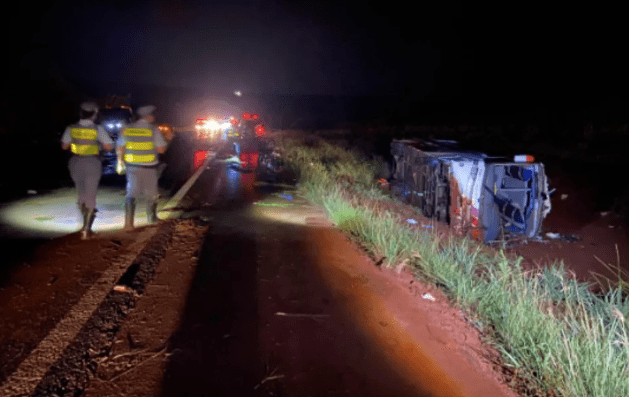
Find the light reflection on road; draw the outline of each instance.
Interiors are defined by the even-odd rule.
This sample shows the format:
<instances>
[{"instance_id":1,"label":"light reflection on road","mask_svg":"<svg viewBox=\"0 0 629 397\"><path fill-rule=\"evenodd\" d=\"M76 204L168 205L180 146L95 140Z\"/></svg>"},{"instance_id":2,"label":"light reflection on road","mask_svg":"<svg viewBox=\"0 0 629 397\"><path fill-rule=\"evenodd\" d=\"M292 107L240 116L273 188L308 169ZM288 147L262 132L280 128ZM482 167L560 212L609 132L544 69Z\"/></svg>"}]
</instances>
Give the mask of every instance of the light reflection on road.
<instances>
[{"instance_id":1,"label":"light reflection on road","mask_svg":"<svg viewBox=\"0 0 629 397\"><path fill-rule=\"evenodd\" d=\"M76 192L74 188L62 188L49 192L5 203L0 208L0 223L14 236L54 238L76 232L82 225L81 215L76 203ZM124 212L125 192L123 188L102 187L100 186L97 197L97 212L93 227L94 232L120 230L124 223ZM135 226L147 225L146 212L143 204L140 200L136 213Z\"/></svg>"},{"instance_id":2,"label":"light reflection on road","mask_svg":"<svg viewBox=\"0 0 629 397\"><path fill-rule=\"evenodd\" d=\"M230 163L224 162L212 165L205 173L203 186L207 186L203 196L203 204L216 207L232 207L234 209L243 205L250 204L261 198L261 194L256 187L255 173L239 170Z\"/></svg>"}]
</instances>

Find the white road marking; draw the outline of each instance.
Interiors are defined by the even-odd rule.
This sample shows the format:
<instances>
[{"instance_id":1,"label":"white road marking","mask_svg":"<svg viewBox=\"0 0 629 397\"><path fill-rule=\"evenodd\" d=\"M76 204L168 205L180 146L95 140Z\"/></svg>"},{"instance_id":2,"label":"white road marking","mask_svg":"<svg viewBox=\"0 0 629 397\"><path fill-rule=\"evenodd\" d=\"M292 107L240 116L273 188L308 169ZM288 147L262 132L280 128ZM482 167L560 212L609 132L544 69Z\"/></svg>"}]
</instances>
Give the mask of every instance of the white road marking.
<instances>
[{"instance_id":1,"label":"white road marking","mask_svg":"<svg viewBox=\"0 0 629 397\"><path fill-rule=\"evenodd\" d=\"M207 167L212 160L217 156L217 152L210 152L204 162L188 181L184 184L174 196L165 204L159 212L164 212L169 211L166 215L161 218L165 219L175 219L179 217L183 211L177 210L169 210L178 207L181 200Z\"/></svg>"},{"instance_id":2,"label":"white road marking","mask_svg":"<svg viewBox=\"0 0 629 397\"><path fill-rule=\"evenodd\" d=\"M124 274L130 264L140 252L147 242L156 232L157 228L151 228L143 231L139 234L135 242L131 244L129 253L121 257L109 267L57 325L39 344L0 388L0 396L13 397L30 395L46 373L50 366L57 361L68 345L75 339L79 332L113 287L118 279Z\"/></svg>"},{"instance_id":3,"label":"white road marking","mask_svg":"<svg viewBox=\"0 0 629 397\"><path fill-rule=\"evenodd\" d=\"M67 347L75 338L88 320L143 248L149 240L156 232L157 228L148 228L141 232L129 248L130 252L120 258L110 266L56 326L49 333L20 365L16 371L0 386L0 396L7 397L29 396L33 392L52 364L58 360ZM164 208L176 208L181 200L213 159L217 152L210 152L203 164L195 173L166 204ZM174 219L180 215L181 211L172 211L165 219Z\"/></svg>"}]
</instances>

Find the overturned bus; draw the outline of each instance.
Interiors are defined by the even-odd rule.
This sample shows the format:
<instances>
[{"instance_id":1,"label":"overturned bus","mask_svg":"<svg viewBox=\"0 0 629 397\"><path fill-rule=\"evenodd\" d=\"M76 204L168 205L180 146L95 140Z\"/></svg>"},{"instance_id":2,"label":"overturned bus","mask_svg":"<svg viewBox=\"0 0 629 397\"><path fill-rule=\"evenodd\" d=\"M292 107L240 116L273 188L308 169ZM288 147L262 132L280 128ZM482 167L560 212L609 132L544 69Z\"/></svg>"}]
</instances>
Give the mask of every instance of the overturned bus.
<instances>
[{"instance_id":1,"label":"overturned bus","mask_svg":"<svg viewBox=\"0 0 629 397\"><path fill-rule=\"evenodd\" d=\"M551 207L549 187L543 164L534 161L533 157L528 155L517 155L512 158L500 157L491 157L483 153L462 150L456 141L415 139L411 140L392 140L391 151L394 161L393 183L400 187L400 192L406 202L419 208L425 216L446 222L460 235L468 235L488 243L511 236L534 238L540 234L543 219L549 214Z\"/></svg>"}]
</instances>

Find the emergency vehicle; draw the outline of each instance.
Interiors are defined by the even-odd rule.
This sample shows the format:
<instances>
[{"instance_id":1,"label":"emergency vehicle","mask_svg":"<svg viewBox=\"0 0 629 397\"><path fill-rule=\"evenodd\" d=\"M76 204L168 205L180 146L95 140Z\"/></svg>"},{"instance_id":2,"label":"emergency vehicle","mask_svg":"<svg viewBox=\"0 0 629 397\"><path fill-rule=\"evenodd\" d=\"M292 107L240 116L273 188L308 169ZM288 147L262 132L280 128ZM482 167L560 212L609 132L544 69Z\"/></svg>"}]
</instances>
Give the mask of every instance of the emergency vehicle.
<instances>
[{"instance_id":1,"label":"emergency vehicle","mask_svg":"<svg viewBox=\"0 0 629 397\"><path fill-rule=\"evenodd\" d=\"M267 150L265 136L266 132L266 128L262 122L260 116L256 113L245 112L235 127L236 135L232 141L231 141L240 160L239 169L251 171L256 169L260 155L264 154Z\"/></svg>"},{"instance_id":2,"label":"emergency vehicle","mask_svg":"<svg viewBox=\"0 0 629 397\"><path fill-rule=\"evenodd\" d=\"M238 161L232 163L232 166L242 171L256 171L260 161L268 158L273 150L266 138L266 127L263 123L260 116L256 113L244 112L239 119L232 117L222 119L220 132L227 148L232 150L238 158ZM200 147L194 152L193 163L193 169L198 169L207 157L209 148L205 147ZM198 119L196 123L196 131L202 131L207 129L207 119ZM197 136L203 133L197 132Z\"/></svg>"},{"instance_id":3,"label":"emergency vehicle","mask_svg":"<svg viewBox=\"0 0 629 397\"><path fill-rule=\"evenodd\" d=\"M220 117L210 117L208 118L201 118L196 120L195 125L195 132L197 140L211 143L215 143L226 139L226 132L233 127L230 118Z\"/></svg>"}]
</instances>

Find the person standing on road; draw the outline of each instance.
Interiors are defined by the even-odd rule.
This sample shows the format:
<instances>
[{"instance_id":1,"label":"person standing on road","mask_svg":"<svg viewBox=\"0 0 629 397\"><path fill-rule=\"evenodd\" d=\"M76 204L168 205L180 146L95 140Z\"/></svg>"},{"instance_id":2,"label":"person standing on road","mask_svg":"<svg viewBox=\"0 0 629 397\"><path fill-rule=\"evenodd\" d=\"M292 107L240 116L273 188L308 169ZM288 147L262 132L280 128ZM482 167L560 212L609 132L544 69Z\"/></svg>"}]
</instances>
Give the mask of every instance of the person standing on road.
<instances>
[{"instance_id":1,"label":"person standing on road","mask_svg":"<svg viewBox=\"0 0 629 397\"><path fill-rule=\"evenodd\" d=\"M117 157L118 161L117 170L119 174L126 173L127 182L126 187L125 218L124 230L129 230L133 229L136 200L142 195L147 201L147 217L148 223L153 224L158 222L156 211L159 194L158 190L159 164L159 155L165 152L167 144L161 132L154 124L155 118L153 114L155 107L150 105L138 108L137 113L140 118L139 120L126 126L120 135L117 142Z\"/></svg>"},{"instance_id":2,"label":"person standing on road","mask_svg":"<svg viewBox=\"0 0 629 397\"><path fill-rule=\"evenodd\" d=\"M99 142L106 151L113 151L113 141L102 126L96 125L95 121L98 113L98 107L93 102L85 102L80 106L78 123L68 126L63 133L61 140L63 150L69 150L73 153L68 165L71 177L75 185L78 195L78 205L82 215L83 225L81 229L81 239L87 239L93 235L92 228L96 211L96 196L102 173L102 166L99 156Z\"/></svg>"}]
</instances>

